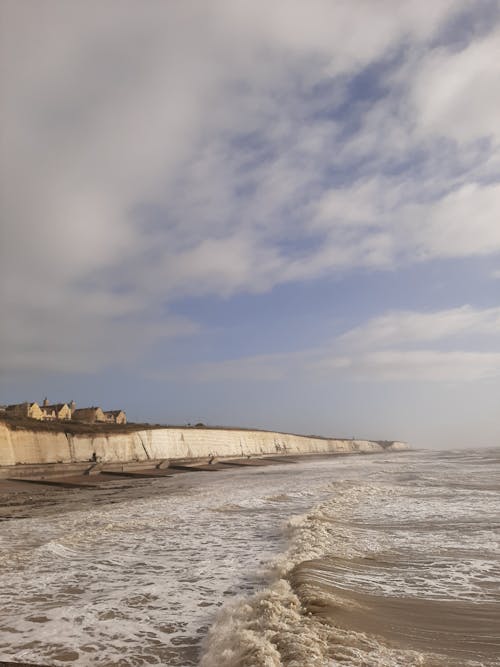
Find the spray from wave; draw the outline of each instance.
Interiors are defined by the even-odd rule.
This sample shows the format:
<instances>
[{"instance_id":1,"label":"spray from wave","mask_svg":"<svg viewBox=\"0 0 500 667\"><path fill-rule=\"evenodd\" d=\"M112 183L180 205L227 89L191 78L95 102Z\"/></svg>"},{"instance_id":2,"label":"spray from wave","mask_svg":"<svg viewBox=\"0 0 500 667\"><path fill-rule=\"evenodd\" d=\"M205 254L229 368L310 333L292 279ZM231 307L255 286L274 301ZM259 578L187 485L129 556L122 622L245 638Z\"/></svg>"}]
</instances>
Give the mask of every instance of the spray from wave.
<instances>
[{"instance_id":1,"label":"spray from wave","mask_svg":"<svg viewBox=\"0 0 500 667\"><path fill-rule=\"evenodd\" d=\"M335 485L333 496L306 514L293 517L287 521L289 549L269 565L267 588L248 597L240 597L225 605L205 639L201 667L325 667L342 664L348 667L429 667L498 665L494 656L500 645L495 619L498 613L498 591L492 589L492 581L499 575L498 560L485 558L473 550L474 536L488 532L478 519L492 498L484 496L485 508L477 508L478 497L469 491L461 493L405 485L345 483ZM463 530L467 516L472 532L467 549L468 558L459 563L469 533ZM413 509L412 524L408 518L410 505Z\"/></svg>"}]
</instances>

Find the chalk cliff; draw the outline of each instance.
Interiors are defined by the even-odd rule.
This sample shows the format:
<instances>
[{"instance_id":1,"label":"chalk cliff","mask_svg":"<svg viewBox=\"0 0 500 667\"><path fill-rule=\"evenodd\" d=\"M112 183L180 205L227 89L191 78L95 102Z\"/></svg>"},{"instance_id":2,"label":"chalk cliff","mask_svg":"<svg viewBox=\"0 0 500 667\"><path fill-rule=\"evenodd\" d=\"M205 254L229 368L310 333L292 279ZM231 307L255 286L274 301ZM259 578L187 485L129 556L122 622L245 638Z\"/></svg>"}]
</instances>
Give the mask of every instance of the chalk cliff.
<instances>
[{"instance_id":1,"label":"chalk cliff","mask_svg":"<svg viewBox=\"0 0 500 667\"><path fill-rule=\"evenodd\" d=\"M396 442L379 444L375 441L330 439L303 436L274 432L231 429L173 428L159 428L139 430L126 433L94 434L72 434L63 432L11 429L7 423L0 422L0 466L24 464L73 463L87 461L95 454L105 463L155 460L162 459L203 459L211 456L228 457L274 455L289 455L351 453L365 453L407 449L407 444Z\"/></svg>"}]
</instances>

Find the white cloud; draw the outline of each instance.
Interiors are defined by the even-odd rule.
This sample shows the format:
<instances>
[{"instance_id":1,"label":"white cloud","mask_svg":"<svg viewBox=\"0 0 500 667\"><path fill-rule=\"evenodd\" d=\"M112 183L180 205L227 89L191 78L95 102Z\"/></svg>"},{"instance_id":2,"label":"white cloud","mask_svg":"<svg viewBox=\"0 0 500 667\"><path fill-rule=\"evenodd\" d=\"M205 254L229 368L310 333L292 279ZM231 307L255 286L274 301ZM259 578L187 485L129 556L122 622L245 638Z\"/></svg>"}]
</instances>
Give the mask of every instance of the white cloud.
<instances>
[{"instance_id":1,"label":"white cloud","mask_svg":"<svg viewBox=\"0 0 500 667\"><path fill-rule=\"evenodd\" d=\"M319 201L311 226L313 230L325 230L328 247L344 253L350 266L393 266L431 259L493 254L500 252L500 185L471 183L463 185L436 199L429 200L424 203L419 202L423 189L421 183L413 184L397 179L390 183L383 176L346 187L327 191Z\"/></svg>"},{"instance_id":2,"label":"white cloud","mask_svg":"<svg viewBox=\"0 0 500 667\"><path fill-rule=\"evenodd\" d=\"M1 45L2 126L1 195L2 206L1 271L5 321L0 337L9 366L80 369L135 356L159 335L159 315L174 297L267 290L282 282L309 279L358 266L380 267L432 257L473 255L499 251L498 188L470 177L430 172L415 182L411 175L380 176L380 160L409 152L439 133L458 143L496 134L493 113L498 101L490 87L496 32L457 52L428 48L446 19L469 4L444 0L431 3L363 0L355 3L319 0L272 3L220 0L208 3L137 1L71 3L49 0L43 2L3 2ZM390 90L383 98L360 105L358 130L346 138L343 134L349 118L337 113L348 94L348 79L367 66L404 49L400 70L410 73L407 83L385 81ZM344 187L332 187L328 177L359 161L366 166ZM491 153L481 154L482 176L491 177L499 162ZM459 160L477 171L478 155L469 148ZM475 96L474 117L465 111L467 96ZM462 67L466 75L462 88L455 82ZM168 330L193 331L193 322ZM154 210L150 226L143 221L148 209ZM416 65L412 53L427 54ZM321 86L332 90L322 97Z\"/></svg>"},{"instance_id":3,"label":"white cloud","mask_svg":"<svg viewBox=\"0 0 500 667\"><path fill-rule=\"evenodd\" d=\"M496 143L500 142L500 124L499 120L500 100L500 89L498 85L498 63L500 59L500 30L496 29L482 39L476 40L460 51L451 51L444 48L437 48L429 52L422 60L412 87L412 96L419 128L421 132L448 136L459 142L473 141L479 137L492 137Z\"/></svg>"},{"instance_id":4,"label":"white cloud","mask_svg":"<svg viewBox=\"0 0 500 667\"><path fill-rule=\"evenodd\" d=\"M338 336L332 343L331 347L312 363L311 368L322 374L340 372L345 378L382 381L404 380L423 381L469 382L500 375L500 307L485 309L476 309L468 306L427 313L402 311L389 313L372 319Z\"/></svg>"},{"instance_id":5,"label":"white cloud","mask_svg":"<svg viewBox=\"0 0 500 667\"><path fill-rule=\"evenodd\" d=\"M311 348L292 353L275 353L199 364L177 370L176 377L185 381L214 382L254 381L261 382L288 379L300 383L304 377L327 380L388 382L397 381L422 382L472 382L500 376L500 308L478 309L464 306L460 308L431 312L396 311L374 318L337 336L323 347Z\"/></svg>"},{"instance_id":6,"label":"white cloud","mask_svg":"<svg viewBox=\"0 0 500 667\"><path fill-rule=\"evenodd\" d=\"M417 343L426 343L460 336L469 335L476 337L483 334L500 336L500 307L485 309L477 309L467 305L457 308L428 313L405 311L398 311L374 318L356 328L350 330L337 338L337 343L348 346L369 348L376 347L384 347L396 345L409 345Z\"/></svg>"},{"instance_id":7,"label":"white cloud","mask_svg":"<svg viewBox=\"0 0 500 667\"><path fill-rule=\"evenodd\" d=\"M477 184L468 184L452 192L434 204L417 207L407 212L403 210L403 216L407 216L407 224L410 242L416 250L416 255L424 258L437 257L463 257L500 252L500 184L481 186Z\"/></svg>"},{"instance_id":8,"label":"white cloud","mask_svg":"<svg viewBox=\"0 0 500 667\"><path fill-rule=\"evenodd\" d=\"M321 371L323 375L341 370L343 377L356 380L389 381L406 381L417 382L421 381L440 382L471 382L500 376L500 353L429 350L383 350L375 352L348 357L325 359L321 360Z\"/></svg>"}]
</instances>

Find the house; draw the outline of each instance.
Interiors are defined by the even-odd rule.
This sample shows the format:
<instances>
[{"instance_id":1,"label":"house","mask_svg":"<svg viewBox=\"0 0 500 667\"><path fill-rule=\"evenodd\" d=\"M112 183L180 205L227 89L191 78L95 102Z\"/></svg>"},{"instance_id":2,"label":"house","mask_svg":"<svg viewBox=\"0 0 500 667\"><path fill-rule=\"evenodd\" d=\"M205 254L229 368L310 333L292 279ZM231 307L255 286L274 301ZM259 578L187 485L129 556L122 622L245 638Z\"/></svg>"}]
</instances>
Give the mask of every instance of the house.
<instances>
[{"instance_id":1,"label":"house","mask_svg":"<svg viewBox=\"0 0 500 667\"><path fill-rule=\"evenodd\" d=\"M70 420L72 416L71 410L67 403L62 403L49 405L47 399L45 399L41 407L43 415L42 419L47 420Z\"/></svg>"},{"instance_id":2,"label":"house","mask_svg":"<svg viewBox=\"0 0 500 667\"><path fill-rule=\"evenodd\" d=\"M104 411L99 407L76 408L75 402L50 404L46 397L41 404L27 402L5 406L0 406L0 412L5 412L6 415L18 417L27 417L40 420L49 421L65 421L72 420L89 423L107 423L126 424L127 420L125 412L121 410Z\"/></svg>"},{"instance_id":3,"label":"house","mask_svg":"<svg viewBox=\"0 0 500 667\"><path fill-rule=\"evenodd\" d=\"M105 411L104 413L106 420L106 422L120 424L126 424L127 422L126 415L124 411L120 410L114 410L112 411Z\"/></svg>"},{"instance_id":4,"label":"house","mask_svg":"<svg viewBox=\"0 0 500 667\"><path fill-rule=\"evenodd\" d=\"M19 404L14 404L6 406L5 411L7 415L18 417L26 417L40 420L44 419L43 412L38 403L34 402L26 402Z\"/></svg>"},{"instance_id":5,"label":"house","mask_svg":"<svg viewBox=\"0 0 500 667\"><path fill-rule=\"evenodd\" d=\"M55 410L50 408L50 406L46 405L41 407L42 413L42 419L45 421L52 421L56 419L56 415Z\"/></svg>"},{"instance_id":6,"label":"house","mask_svg":"<svg viewBox=\"0 0 500 667\"><path fill-rule=\"evenodd\" d=\"M102 422L107 422L106 417L104 413L100 407L89 407L87 408L83 408L75 409L72 414L71 418L76 421L80 421L89 423Z\"/></svg>"}]
</instances>

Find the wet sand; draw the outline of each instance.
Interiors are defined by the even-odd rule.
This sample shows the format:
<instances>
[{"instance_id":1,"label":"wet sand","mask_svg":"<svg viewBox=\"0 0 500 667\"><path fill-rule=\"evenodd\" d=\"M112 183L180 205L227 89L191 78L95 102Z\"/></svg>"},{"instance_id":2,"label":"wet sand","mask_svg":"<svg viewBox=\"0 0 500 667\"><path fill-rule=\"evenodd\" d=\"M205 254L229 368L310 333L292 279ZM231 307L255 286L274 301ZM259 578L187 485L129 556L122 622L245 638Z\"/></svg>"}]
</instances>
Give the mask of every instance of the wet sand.
<instances>
[{"instance_id":1,"label":"wet sand","mask_svg":"<svg viewBox=\"0 0 500 667\"><path fill-rule=\"evenodd\" d=\"M187 476L180 475L170 478L167 484L157 485L154 479L115 477L110 477L97 483L90 477L86 476L81 482L81 486L68 487L57 485L20 481L0 480L0 521L36 517L49 516L56 513L81 510L85 506L105 505L133 499L140 499L150 496L174 493L183 488L195 486L197 475L191 474Z\"/></svg>"},{"instance_id":2,"label":"wet sand","mask_svg":"<svg viewBox=\"0 0 500 667\"><path fill-rule=\"evenodd\" d=\"M0 479L0 521L30 517L45 516L62 511L80 510L86 503L90 506L95 505L109 504L156 495L164 495L195 486L204 472L217 473L221 471L226 472L233 470L236 474L247 467L256 467L283 464L283 459L237 459L209 464L174 464L169 467L120 471L104 471L97 474L72 475L41 479ZM285 461L291 464L297 462L295 457ZM163 484L156 484L157 480L163 480Z\"/></svg>"},{"instance_id":3,"label":"wet sand","mask_svg":"<svg viewBox=\"0 0 500 667\"><path fill-rule=\"evenodd\" d=\"M171 484L159 486L152 484L150 479L113 480L95 487L81 488L68 488L37 485L26 482L20 482L0 481L0 521L48 516L61 512L77 511L87 506L105 505L133 499L139 499L150 496L174 493L180 489L195 485L197 481L190 476L189 484L184 481L174 479Z\"/></svg>"}]
</instances>

